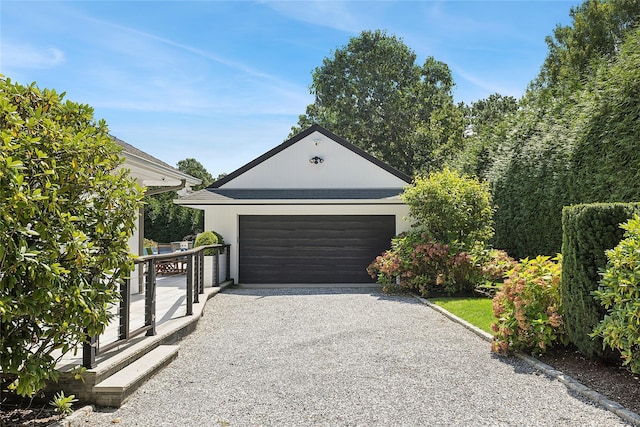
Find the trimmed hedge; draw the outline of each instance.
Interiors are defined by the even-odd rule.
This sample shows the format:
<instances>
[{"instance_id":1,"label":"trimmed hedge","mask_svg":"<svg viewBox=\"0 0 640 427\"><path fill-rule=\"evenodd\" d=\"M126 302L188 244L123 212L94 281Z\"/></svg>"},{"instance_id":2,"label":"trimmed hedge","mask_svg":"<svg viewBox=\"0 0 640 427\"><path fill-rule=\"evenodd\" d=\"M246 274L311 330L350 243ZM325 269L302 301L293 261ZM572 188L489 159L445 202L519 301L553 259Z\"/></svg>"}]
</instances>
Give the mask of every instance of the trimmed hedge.
<instances>
[{"instance_id":1,"label":"trimmed hedge","mask_svg":"<svg viewBox=\"0 0 640 427\"><path fill-rule=\"evenodd\" d=\"M601 338L593 338L589 336L597 324L604 318L605 310L594 298L592 294L597 289L600 278L599 272L605 269L607 262L605 251L613 248L623 239L623 231L619 226L632 217L634 213L640 213L640 203L599 203L569 206L564 208L562 214L563 239L562 248L563 263L562 268L562 302L564 309L564 319L569 339L582 353L591 358L609 358L616 357L611 351L603 349L603 344Z\"/></svg>"}]
</instances>

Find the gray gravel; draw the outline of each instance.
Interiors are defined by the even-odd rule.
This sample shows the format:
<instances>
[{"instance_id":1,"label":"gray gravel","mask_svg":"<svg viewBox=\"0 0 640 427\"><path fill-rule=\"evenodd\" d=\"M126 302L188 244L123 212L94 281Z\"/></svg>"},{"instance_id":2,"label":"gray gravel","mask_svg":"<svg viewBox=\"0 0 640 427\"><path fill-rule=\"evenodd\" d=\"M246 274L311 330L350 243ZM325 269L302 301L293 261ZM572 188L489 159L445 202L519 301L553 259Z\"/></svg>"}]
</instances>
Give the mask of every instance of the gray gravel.
<instances>
[{"instance_id":1,"label":"gray gravel","mask_svg":"<svg viewBox=\"0 0 640 427\"><path fill-rule=\"evenodd\" d=\"M559 382L546 377L519 360L500 357L491 353L487 342L411 297L387 296L371 290L343 289L233 289L217 295L209 303L196 331L181 342L179 357L144 385L118 411L94 412L86 425L159 426L448 426L608 426L627 425L617 416L578 397Z\"/></svg>"}]
</instances>

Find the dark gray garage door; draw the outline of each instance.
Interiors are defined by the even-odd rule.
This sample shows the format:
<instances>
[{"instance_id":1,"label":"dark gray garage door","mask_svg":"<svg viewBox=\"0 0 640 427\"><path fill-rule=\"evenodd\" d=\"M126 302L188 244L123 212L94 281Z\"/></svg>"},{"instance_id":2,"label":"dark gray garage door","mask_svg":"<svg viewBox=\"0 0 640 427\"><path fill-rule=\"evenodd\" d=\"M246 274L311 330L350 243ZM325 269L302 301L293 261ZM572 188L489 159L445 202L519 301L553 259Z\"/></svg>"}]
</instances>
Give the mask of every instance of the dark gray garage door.
<instances>
[{"instance_id":1,"label":"dark gray garage door","mask_svg":"<svg viewBox=\"0 0 640 427\"><path fill-rule=\"evenodd\" d=\"M371 283L375 281L366 273L366 267L379 255L390 246L390 241L395 233L395 217L385 215L365 216L333 215L331 216L240 216L239 225L239 282L260 284L281 283Z\"/></svg>"}]
</instances>

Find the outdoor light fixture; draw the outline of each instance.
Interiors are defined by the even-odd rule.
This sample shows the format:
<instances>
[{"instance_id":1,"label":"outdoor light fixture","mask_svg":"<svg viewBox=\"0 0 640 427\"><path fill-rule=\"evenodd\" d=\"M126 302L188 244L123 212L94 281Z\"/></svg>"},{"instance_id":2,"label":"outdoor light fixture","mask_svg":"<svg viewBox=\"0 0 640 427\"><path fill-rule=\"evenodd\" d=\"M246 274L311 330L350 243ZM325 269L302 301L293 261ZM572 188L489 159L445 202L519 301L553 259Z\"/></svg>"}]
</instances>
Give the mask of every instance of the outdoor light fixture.
<instances>
[{"instance_id":1,"label":"outdoor light fixture","mask_svg":"<svg viewBox=\"0 0 640 427\"><path fill-rule=\"evenodd\" d=\"M317 156L310 158L309 162L316 165L324 162L324 159L318 156Z\"/></svg>"}]
</instances>

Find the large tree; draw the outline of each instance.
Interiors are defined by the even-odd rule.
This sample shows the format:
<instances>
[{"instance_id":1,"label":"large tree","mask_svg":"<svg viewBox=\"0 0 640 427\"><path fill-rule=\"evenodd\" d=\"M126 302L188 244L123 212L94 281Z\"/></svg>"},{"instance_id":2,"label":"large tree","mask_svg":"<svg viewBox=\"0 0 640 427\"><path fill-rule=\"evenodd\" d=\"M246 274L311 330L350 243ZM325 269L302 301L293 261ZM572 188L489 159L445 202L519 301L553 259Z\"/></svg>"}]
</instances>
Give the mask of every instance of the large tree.
<instances>
[{"instance_id":1,"label":"large tree","mask_svg":"<svg viewBox=\"0 0 640 427\"><path fill-rule=\"evenodd\" d=\"M463 104L462 108L465 113L465 129L464 148L460 150L451 164L465 173L474 175L482 179L486 179L486 171L491 164L491 160L495 155L496 149L503 140L507 129L507 120L517 112L518 102L514 97L501 95L496 93L486 98L474 102L469 106Z\"/></svg>"},{"instance_id":2,"label":"large tree","mask_svg":"<svg viewBox=\"0 0 640 427\"><path fill-rule=\"evenodd\" d=\"M628 32L636 26L640 18L640 0L587 0L581 4L570 8L570 14L572 21L570 25L557 25L552 34L546 38L549 51L538 77L532 82L530 95L541 97L543 103L548 103L552 97L570 96L577 90L593 75L600 66L614 59L618 54Z\"/></svg>"},{"instance_id":3,"label":"large tree","mask_svg":"<svg viewBox=\"0 0 640 427\"><path fill-rule=\"evenodd\" d=\"M57 378L55 366L60 357L84 341L86 335L100 335L108 323L110 305L118 301L118 285L132 268L128 240L135 226L142 191L120 166L123 160L103 121L95 122L92 107L63 100L64 95L52 90L40 90L35 85L23 86L2 78L0 84L0 372L14 380L9 387L21 395L32 395L44 386L46 380Z\"/></svg>"},{"instance_id":4,"label":"large tree","mask_svg":"<svg viewBox=\"0 0 640 427\"><path fill-rule=\"evenodd\" d=\"M464 124L463 114L453 101L452 94L453 78L447 65L429 56L422 66L416 64L416 54L399 39L380 31L364 31L357 37L352 38L346 46L335 51L332 57L325 58L322 65L314 70L311 92L315 97L315 102L307 107L306 114L300 116L298 126L291 128L294 134L314 123L318 123L407 174L412 174L417 171L427 172L438 169L461 146Z\"/></svg>"},{"instance_id":5,"label":"large tree","mask_svg":"<svg viewBox=\"0 0 640 427\"><path fill-rule=\"evenodd\" d=\"M196 234L203 231L204 224L203 211L176 205L172 202L177 196L175 191L168 192L145 197L145 237L160 242L170 242L180 240L187 236ZM200 162L192 158L188 158L177 162L177 169L199 179L203 182L192 189L199 190L207 187L215 181L212 176Z\"/></svg>"}]
</instances>

